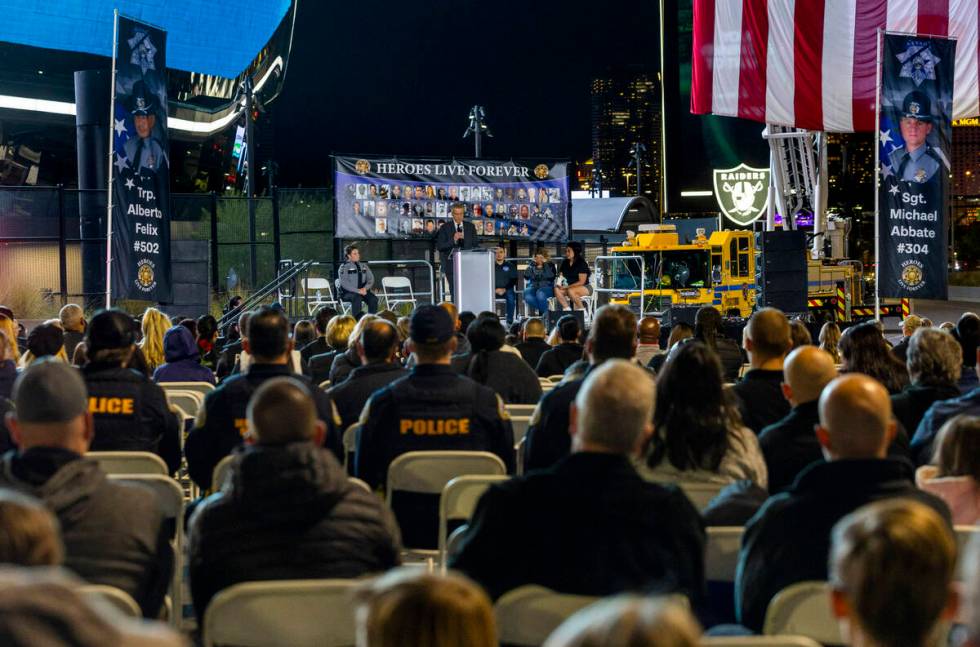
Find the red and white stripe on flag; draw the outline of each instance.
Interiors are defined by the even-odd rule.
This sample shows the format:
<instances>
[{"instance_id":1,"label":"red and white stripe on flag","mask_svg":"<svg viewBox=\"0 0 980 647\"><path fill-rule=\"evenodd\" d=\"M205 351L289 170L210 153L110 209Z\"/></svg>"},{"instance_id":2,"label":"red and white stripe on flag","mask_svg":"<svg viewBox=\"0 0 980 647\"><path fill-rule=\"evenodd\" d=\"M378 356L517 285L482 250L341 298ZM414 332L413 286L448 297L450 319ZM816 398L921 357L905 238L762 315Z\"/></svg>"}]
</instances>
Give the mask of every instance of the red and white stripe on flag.
<instances>
[{"instance_id":1,"label":"red and white stripe on flag","mask_svg":"<svg viewBox=\"0 0 980 647\"><path fill-rule=\"evenodd\" d=\"M957 38L953 119L980 115L978 24L980 0L694 0L691 112L731 116L773 124L833 132L874 131L876 37L878 30Z\"/></svg>"}]
</instances>

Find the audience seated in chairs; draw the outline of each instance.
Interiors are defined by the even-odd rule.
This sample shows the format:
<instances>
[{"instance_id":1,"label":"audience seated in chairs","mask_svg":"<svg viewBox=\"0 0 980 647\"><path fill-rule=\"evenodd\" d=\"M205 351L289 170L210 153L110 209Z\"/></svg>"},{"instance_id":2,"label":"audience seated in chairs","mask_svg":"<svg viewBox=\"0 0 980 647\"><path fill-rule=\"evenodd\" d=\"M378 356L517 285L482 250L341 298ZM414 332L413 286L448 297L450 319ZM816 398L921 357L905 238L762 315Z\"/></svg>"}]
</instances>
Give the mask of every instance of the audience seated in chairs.
<instances>
[{"instance_id":1,"label":"audience seated in chairs","mask_svg":"<svg viewBox=\"0 0 980 647\"><path fill-rule=\"evenodd\" d=\"M931 508L915 501L898 499L870 504L843 518L833 529L829 574L832 612L837 617L842 635L849 645L874 645L878 647L923 647L936 644L940 621L953 622L958 610L959 596L953 581L957 552L956 540L947 522ZM978 576L974 571L967 579L975 581Z\"/></svg>"},{"instance_id":2,"label":"audience seated in chairs","mask_svg":"<svg viewBox=\"0 0 980 647\"><path fill-rule=\"evenodd\" d=\"M322 353L311 356L309 361L308 368L312 382L318 385L329 379L330 372L335 358L346 351L353 331L357 321L351 315L336 315L328 322L325 339L328 350Z\"/></svg>"},{"instance_id":3,"label":"audience seated in chairs","mask_svg":"<svg viewBox=\"0 0 980 647\"><path fill-rule=\"evenodd\" d=\"M215 383L214 375L211 370L201 365L199 349L190 331L185 326L177 325L168 330L164 337L164 346L166 363L160 366L154 371L153 380L158 383L175 382L206 382L211 384Z\"/></svg>"},{"instance_id":4,"label":"audience seated in chairs","mask_svg":"<svg viewBox=\"0 0 980 647\"><path fill-rule=\"evenodd\" d=\"M17 376L17 365L16 356L10 354L15 352L15 344L4 330L0 329L0 398L9 398L12 391L14 382ZM0 314L0 320L7 319Z\"/></svg>"},{"instance_id":5,"label":"audience seated in chairs","mask_svg":"<svg viewBox=\"0 0 980 647\"><path fill-rule=\"evenodd\" d=\"M976 388L980 387L980 375L972 370L975 358L980 354L980 316L971 312L967 312L960 317L955 327L954 335L961 346L962 354L962 366L959 384L961 392L965 394Z\"/></svg>"},{"instance_id":6,"label":"audience seated in chairs","mask_svg":"<svg viewBox=\"0 0 980 647\"><path fill-rule=\"evenodd\" d=\"M755 631L761 631L767 606L774 596L789 585L806 580L826 580L830 529L843 517L863 505L880 499L904 497L918 500L936 509L949 524L951 519L948 507L939 498L915 489L911 467L907 462L886 457L886 450L896 431L887 390L880 383L865 375L845 375L834 380L822 391L818 406L820 423L815 432L829 460L807 467L788 490L770 498L746 527L736 578L736 614L742 624Z\"/></svg>"},{"instance_id":7,"label":"audience seated in chairs","mask_svg":"<svg viewBox=\"0 0 980 647\"><path fill-rule=\"evenodd\" d=\"M933 442L940 429L945 422L955 416L963 414L974 416L980 416L980 386L965 395L935 402L926 412L916 430L911 442L911 451L915 457L928 457L932 455L933 449ZM980 377L980 349L976 349L976 362L975 371Z\"/></svg>"},{"instance_id":8,"label":"audience seated in chairs","mask_svg":"<svg viewBox=\"0 0 980 647\"><path fill-rule=\"evenodd\" d=\"M58 521L39 499L10 489L0 488L0 559L0 563L24 566L57 566L62 564L64 559L64 547L62 543Z\"/></svg>"},{"instance_id":9,"label":"audience seated in chairs","mask_svg":"<svg viewBox=\"0 0 980 647\"><path fill-rule=\"evenodd\" d=\"M211 598L219 591L239 582L262 580L326 578L354 578L367 573L382 571L399 564L399 533L392 515L376 497L349 482L341 465L323 445L327 430L310 395L309 386L291 377L274 377L263 382L250 397L247 414L250 444L235 453L225 488L201 502L190 521L189 542L190 579L196 614L200 623Z\"/></svg>"},{"instance_id":10,"label":"audience seated in chairs","mask_svg":"<svg viewBox=\"0 0 980 647\"><path fill-rule=\"evenodd\" d=\"M893 355L876 322L870 321L849 327L842 334L839 344L842 363L840 373L862 373L871 377L882 383L891 395L901 392L910 382L906 366Z\"/></svg>"},{"instance_id":11,"label":"audience seated in chairs","mask_svg":"<svg viewBox=\"0 0 980 647\"><path fill-rule=\"evenodd\" d=\"M349 426L357 422L365 404L373 393L388 384L409 374L397 361L397 355L399 343L397 331L393 325L381 319L367 323L362 329L359 339L353 341L362 365L354 369L347 380L341 384L330 388L328 392L336 406L341 419L341 428L346 430Z\"/></svg>"},{"instance_id":12,"label":"audience seated in chairs","mask_svg":"<svg viewBox=\"0 0 980 647\"><path fill-rule=\"evenodd\" d=\"M704 588L704 532L698 512L680 490L642 481L630 462L652 431L655 386L648 372L627 361L612 359L590 372L577 392L571 411L572 454L550 467L492 486L480 500L458 554L449 563L482 584L494 599L519 586L534 583L559 592L587 595L607 595L629 590L677 590L699 600ZM635 335L635 319L623 327ZM605 317L616 317L618 312L606 310Z\"/></svg>"},{"instance_id":13,"label":"audience seated in chairs","mask_svg":"<svg viewBox=\"0 0 980 647\"><path fill-rule=\"evenodd\" d=\"M581 332L578 320L572 315L563 315L556 324L560 337L560 343L553 348L544 352L535 368L538 376L545 377L563 374L568 367L583 358L584 347L579 343Z\"/></svg>"},{"instance_id":14,"label":"audience seated in chairs","mask_svg":"<svg viewBox=\"0 0 980 647\"><path fill-rule=\"evenodd\" d=\"M164 391L138 371L130 369L130 362L136 351L132 320L127 314L117 310L102 310L94 316L87 330L86 339L88 362L81 370L88 390L89 410L94 415L95 435L91 442L92 451L144 451L156 453L165 461L171 474L176 472L180 464L179 420L169 409Z\"/></svg>"},{"instance_id":15,"label":"audience seated in chairs","mask_svg":"<svg viewBox=\"0 0 980 647\"><path fill-rule=\"evenodd\" d=\"M916 483L918 487L939 497L949 506L955 524L974 525L980 520L980 416L959 415L952 418L943 425L937 438L932 464L918 468L916 475Z\"/></svg>"},{"instance_id":16,"label":"audience seated in chairs","mask_svg":"<svg viewBox=\"0 0 980 647\"><path fill-rule=\"evenodd\" d=\"M571 439L569 433L569 409L583 383L583 378L567 379L544 395L534 413L525 440L524 465L525 470L549 467L568 454L571 447ZM632 359L636 346L636 317L628 307L617 305L602 306L596 313L585 346L585 353L589 359L590 366L585 375L607 359Z\"/></svg>"},{"instance_id":17,"label":"audience seated in chairs","mask_svg":"<svg viewBox=\"0 0 980 647\"><path fill-rule=\"evenodd\" d=\"M92 414L88 412L88 396L85 385L76 369L57 361L45 360L32 365L19 377L14 390L15 413L7 413L7 421L18 450L4 455L0 464L0 485L40 498L57 517L61 526L66 557L65 565L90 582L115 586L131 595L147 617L157 617L172 574L173 556L169 541L172 530L164 521L162 509L153 492L139 487L109 480L95 461L84 457L96 432ZM97 314L90 330L99 329Z\"/></svg>"},{"instance_id":18,"label":"audience seated in chairs","mask_svg":"<svg viewBox=\"0 0 980 647\"><path fill-rule=\"evenodd\" d=\"M540 318L533 317L525 320L522 325L521 332L522 340L515 346L530 367L536 368L543 353L551 349L545 340L546 330L544 323Z\"/></svg>"},{"instance_id":19,"label":"audience seated in chairs","mask_svg":"<svg viewBox=\"0 0 980 647\"><path fill-rule=\"evenodd\" d=\"M912 336L922 325L922 320L919 316L912 314L905 318L901 323L902 338L899 343L892 347L891 351L901 362L906 363L909 344Z\"/></svg>"},{"instance_id":20,"label":"audience seated in chairs","mask_svg":"<svg viewBox=\"0 0 980 647\"><path fill-rule=\"evenodd\" d=\"M247 336L248 326L248 322L251 316L251 311L243 311L238 318L237 325L233 325L229 326L227 340L220 352L216 369L215 370L217 379L221 380L228 376L232 371L236 364L238 357L242 352L242 348L243 338Z\"/></svg>"},{"instance_id":21,"label":"audience seated in chairs","mask_svg":"<svg viewBox=\"0 0 980 647\"><path fill-rule=\"evenodd\" d=\"M750 369L733 388L743 424L758 435L764 427L783 418L790 410L789 403L782 397L781 386L783 379L783 364L786 354L792 350L791 329L786 316L780 311L773 308L763 308L753 314L744 330L743 338L744 348L749 358Z\"/></svg>"},{"instance_id":22,"label":"audience seated in chairs","mask_svg":"<svg viewBox=\"0 0 980 647\"><path fill-rule=\"evenodd\" d=\"M467 335L471 349L469 353L453 357L452 364L454 370L494 390L508 404L536 404L542 395L540 381L535 373L519 354L502 351L506 332L494 313L487 313L491 316L480 317L468 326Z\"/></svg>"},{"instance_id":23,"label":"audience seated in chairs","mask_svg":"<svg viewBox=\"0 0 980 647\"><path fill-rule=\"evenodd\" d=\"M638 343L635 358L638 363L642 366L648 366L653 358L665 352L660 347L660 342L661 328L659 319L652 316L644 316L638 323Z\"/></svg>"},{"instance_id":24,"label":"audience seated in chairs","mask_svg":"<svg viewBox=\"0 0 980 647\"><path fill-rule=\"evenodd\" d=\"M27 351L21 356L19 364L23 368L40 359L47 357L53 357L60 361L69 362L64 347L64 336L59 320L50 320L34 327L30 332L27 338Z\"/></svg>"},{"instance_id":25,"label":"audience seated in chairs","mask_svg":"<svg viewBox=\"0 0 980 647\"><path fill-rule=\"evenodd\" d=\"M680 604L667 598L643 597L632 595L621 595L598 602L574 614L549 636L543 647L618 647L631 646L680 647L698 647L701 643L701 627L689 611Z\"/></svg>"},{"instance_id":26,"label":"audience seated in chairs","mask_svg":"<svg viewBox=\"0 0 980 647\"><path fill-rule=\"evenodd\" d=\"M64 335L64 345L66 356L70 360L74 355L75 348L84 338L86 323L83 310L78 304L70 303L61 308L59 312L59 318Z\"/></svg>"},{"instance_id":27,"label":"audience seated in chairs","mask_svg":"<svg viewBox=\"0 0 980 647\"><path fill-rule=\"evenodd\" d=\"M698 310L695 317L694 338L705 343L718 354L722 364L725 383L736 382L745 359L743 352L735 342L724 336L722 328L722 318L720 312L712 306L704 306Z\"/></svg>"},{"instance_id":28,"label":"audience seated in chairs","mask_svg":"<svg viewBox=\"0 0 980 647\"><path fill-rule=\"evenodd\" d=\"M328 306L321 306L315 313L313 322L315 330L316 336L314 340L300 348L301 358L307 375L311 375L310 368L310 361L312 357L335 350L330 345L327 339L327 330L330 322L337 314L336 310Z\"/></svg>"},{"instance_id":29,"label":"audience seated in chairs","mask_svg":"<svg viewBox=\"0 0 980 647\"><path fill-rule=\"evenodd\" d=\"M380 318L373 314L367 314L361 316L357 321L352 331L345 351L337 354L334 359L330 370L329 377L332 386L338 385L345 381L352 371L362 365L357 351L355 341L359 339L364 327Z\"/></svg>"},{"instance_id":30,"label":"audience seated in chairs","mask_svg":"<svg viewBox=\"0 0 980 647\"><path fill-rule=\"evenodd\" d=\"M659 374L664 364L673 350L678 347L679 343L694 336L694 329L689 325L682 322L678 322L671 328L666 351L651 358L647 365L655 374Z\"/></svg>"},{"instance_id":31,"label":"audience seated in chairs","mask_svg":"<svg viewBox=\"0 0 980 647\"><path fill-rule=\"evenodd\" d=\"M221 459L242 443L242 439L247 428L246 407L253 393L264 382L275 377L292 376L309 389L315 402L318 418L326 425L325 446L342 460L340 420L330 397L302 376L294 374L289 365L292 349L288 320L278 309L266 307L255 312L249 321L248 334L243 340L243 349L252 355L253 361L247 372L227 378L220 386L205 397L204 405L186 442L185 451L190 477L203 489L210 489L213 469Z\"/></svg>"}]
</instances>

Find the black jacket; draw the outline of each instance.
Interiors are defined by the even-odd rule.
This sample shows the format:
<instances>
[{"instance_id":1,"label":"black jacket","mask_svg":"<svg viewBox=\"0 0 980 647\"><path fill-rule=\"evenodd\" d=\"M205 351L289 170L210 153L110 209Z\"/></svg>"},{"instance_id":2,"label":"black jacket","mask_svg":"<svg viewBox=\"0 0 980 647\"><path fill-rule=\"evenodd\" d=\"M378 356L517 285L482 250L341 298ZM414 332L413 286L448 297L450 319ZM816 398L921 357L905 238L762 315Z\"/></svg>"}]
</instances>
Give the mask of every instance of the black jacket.
<instances>
[{"instance_id":1,"label":"black jacket","mask_svg":"<svg viewBox=\"0 0 980 647\"><path fill-rule=\"evenodd\" d=\"M721 360L723 368L723 375L725 382L730 383L737 381L742 366L745 362L745 357L741 348L733 341L725 337L719 335L714 338L715 345L715 349ZM701 337L697 339L704 341Z\"/></svg>"},{"instance_id":2,"label":"black jacket","mask_svg":"<svg viewBox=\"0 0 980 647\"><path fill-rule=\"evenodd\" d=\"M737 401L743 424L751 429L754 433L759 434L763 428L780 420L790 412L791 406L784 397L780 386L783 380L783 370L750 369L733 388Z\"/></svg>"},{"instance_id":3,"label":"black jacket","mask_svg":"<svg viewBox=\"0 0 980 647\"><path fill-rule=\"evenodd\" d=\"M754 631L761 631L767 606L776 594L789 585L806 580L827 580L831 529L841 518L869 502L896 497L908 497L935 508L951 526L950 510L939 498L915 488L911 467L907 462L888 459L844 460L815 464L805 469L787 492L771 497L746 527L736 575L736 611L739 622Z\"/></svg>"},{"instance_id":4,"label":"black jacket","mask_svg":"<svg viewBox=\"0 0 980 647\"><path fill-rule=\"evenodd\" d=\"M330 377L330 371L332 367L334 359L344 351L331 350L321 354L312 356L309 361L309 372L311 380L315 385L319 385Z\"/></svg>"},{"instance_id":5,"label":"black jacket","mask_svg":"<svg viewBox=\"0 0 980 647\"><path fill-rule=\"evenodd\" d=\"M136 371L123 367L103 365L89 362L82 370L89 397L89 410L93 415L95 423L95 435L91 444L91 451L143 451L156 453L165 461L171 474L176 472L180 464L180 432L178 419L168 408L165 394L162 388Z\"/></svg>"},{"instance_id":6,"label":"black jacket","mask_svg":"<svg viewBox=\"0 0 980 647\"><path fill-rule=\"evenodd\" d=\"M435 235L435 245L442 257L442 263L445 264L449 263L449 254L453 251L456 246L454 239L455 229L455 222L451 220L442 224ZM460 247L466 250L474 248L478 245L477 233L475 227L470 220L462 220L464 238Z\"/></svg>"},{"instance_id":7,"label":"black jacket","mask_svg":"<svg viewBox=\"0 0 980 647\"><path fill-rule=\"evenodd\" d=\"M355 464L356 475L374 488L385 484L389 464L401 454L412 451L434 450L489 451L500 457L511 474L514 468L513 431L501 399L494 391L454 372L449 366L425 364L415 366L409 375L393 382L373 394L361 414L362 428L358 440ZM437 539L438 495L399 492L393 497L392 506L400 525L405 545L412 547L434 547Z\"/></svg>"},{"instance_id":8,"label":"black jacket","mask_svg":"<svg viewBox=\"0 0 980 647\"><path fill-rule=\"evenodd\" d=\"M498 350L488 353L487 379L483 384L491 388L502 397L506 404L536 404L542 395L541 384L537 376L522 358L511 352ZM464 355L453 356L450 364L457 373L476 379L474 360L477 356L471 352Z\"/></svg>"},{"instance_id":9,"label":"black jacket","mask_svg":"<svg viewBox=\"0 0 980 647\"><path fill-rule=\"evenodd\" d=\"M202 622L207 604L217 592L241 581L320 578L355 578L367 573L383 571L399 564L400 542L394 519L377 497L350 483L341 467L330 453L309 443L295 443L283 446L248 446L237 452L224 490L205 499L196 509L189 528L189 564L191 589L198 621Z\"/></svg>"},{"instance_id":10,"label":"black jacket","mask_svg":"<svg viewBox=\"0 0 980 647\"><path fill-rule=\"evenodd\" d=\"M907 434L914 434L926 412L933 403L937 401L958 397L960 393L956 384L936 386L917 384L910 384L899 393L891 396L893 415L901 424ZM917 464L928 463L932 455L920 459L917 455Z\"/></svg>"},{"instance_id":11,"label":"black jacket","mask_svg":"<svg viewBox=\"0 0 980 647\"><path fill-rule=\"evenodd\" d=\"M10 398L12 393L13 385L17 377L16 363L12 360L5 360L0 363L0 398Z\"/></svg>"},{"instance_id":12,"label":"black jacket","mask_svg":"<svg viewBox=\"0 0 980 647\"><path fill-rule=\"evenodd\" d=\"M342 432L339 427L340 421L330 396L301 376L294 374L289 365L252 364L246 373L229 377L221 386L206 395L202 413L198 417L195 428L189 433L185 446L185 452L190 477L203 489L210 489L213 469L221 459L242 443L243 436L247 430L246 407L251 396L258 387L267 380L275 377L288 376L307 385L315 402L318 418L326 424L327 430L324 446L334 452L338 459L342 458Z\"/></svg>"},{"instance_id":13,"label":"black jacket","mask_svg":"<svg viewBox=\"0 0 980 647\"><path fill-rule=\"evenodd\" d=\"M907 354L911 337L903 337L891 350L892 354L904 363L907 363Z\"/></svg>"},{"instance_id":14,"label":"black jacket","mask_svg":"<svg viewBox=\"0 0 980 647\"><path fill-rule=\"evenodd\" d=\"M769 490L773 495L790 487L800 472L810 464L817 461L823 462L824 458L813 427L819 422L818 401L814 401L795 406L784 418L764 428L759 436L759 442L766 461L769 477Z\"/></svg>"},{"instance_id":15,"label":"black jacket","mask_svg":"<svg viewBox=\"0 0 980 647\"><path fill-rule=\"evenodd\" d=\"M494 263L494 275L495 279L494 288L499 289L503 288L509 291L515 289L517 282L517 269L515 261L506 260L502 263Z\"/></svg>"},{"instance_id":16,"label":"black jacket","mask_svg":"<svg viewBox=\"0 0 980 647\"><path fill-rule=\"evenodd\" d=\"M391 382L408 374L407 370L396 364L388 363L364 365L354 369L347 380L335 387L331 387L328 391L337 409L341 419L341 429L345 430L351 425L357 422L365 404L373 393Z\"/></svg>"},{"instance_id":17,"label":"black jacket","mask_svg":"<svg viewBox=\"0 0 980 647\"><path fill-rule=\"evenodd\" d=\"M131 595L147 617L155 617L160 609L173 572L173 553L169 541L175 526L167 523L154 492L142 486L109 480L95 461L61 449L36 447L21 453L13 451L4 455L0 464L0 486L12 488L41 499L58 519L65 548L65 565L90 583L114 586Z\"/></svg>"},{"instance_id":18,"label":"black jacket","mask_svg":"<svg viewBox=\"0 0 980 647\"><path fill-rule=\"evenodd\" d=\"M543 353L536 367L536 372L539 377L549 377L553 375L562 375L569 366L583 357L584 346L577 343L563 342L558 345Z\"/></svg>"},{"instance_id":19,"label":"black jacket","mask_svg":"<svg viewBox=\"0 0 980 647\"><path fill-rule=\"evenodd\" d=\"M325 336L318 336L315 340L304 346L300 350L302 365L305 374L310 376L309 365L311 358L317 355L330 352L332 349L327 343Z\"/></svg>"},{"instance_id":20,"label":"black jacket","mask_svg":"<svg viewBox=\"0 0 980 647\"><path fill-rule=\"evenodd\" d=\"M552 348L543 338L531 338L516 345L516 347L530 367L536 369L541 357L544 353Z\"/></svg>"},{"instance_id":21,"label":"black jacket","mask_svg":"<svg viewBox=\"0 0 980 647\"><path fill-rule=\"evenodd\" d=\"M533 414L525 437L524 458L524 467L526 471L550 467L569 454L571 447L569 408L574 401L586 375L591 371L591 366L582 377L556 386L543 396Z\"/></svg>"},{"instance_id":22,"label":"black jacket","mask_svg":"<svg viewBox=\"0 0 980 647\"><path fill-rule=\"evenodd\" d=\"M344 382L353 370L361 365L360 359L352 346L342 353L338 353L334 359L330 371L329 378L331 383L331 387Z\"/></svg>"},{"instance_id":23,"label":"black jacket","mask_svg":"<svg viewBox=\"0 0 980 647\"><path fill-rule=\"evenodd\" d=\"M78 344L84 340L85 333L76 331L68 331L64 333L64 342L63 342L69 364L71 363L74 357L74 352Z\"/></svg>"},{"instance_id":24,"label":"black jacket","mask_svg":"<svg viewBox=\"0 0 980 647\"><path fill-rule=\"evenodd\" d=\"M236 363L236 357L242 353L243 349L241 339L225 344L221 350L215 371L217 378L220 380L230 375Z\"/></svg>"},{"instance_id":25,"label":"black jacket","mask_svg":"<svg viewBox=\"0 0 980 647\"><path fill-rule=\"evenodd\" d=\"M768 492L752 481L744 479L729 484L722 489L701 513L706 526L744 526L758 511L768 498Z\"/></svg>"},{"instance_id":26,"label":"black jacket","mask_svg":"<svg viewBox=\"0 0 980 647\"><path fill-rule=\"evenodd\" d=\"M530 473L491 487L479 502L461 549L450 565L482 584L494 599L524 584L537 584L565 593L604 596L626 591L680 591L697 600L704 591L704 530L696 509L678 488L643 481L625 456L577 452L549 469Z\"/></svg>"}]
</instances>

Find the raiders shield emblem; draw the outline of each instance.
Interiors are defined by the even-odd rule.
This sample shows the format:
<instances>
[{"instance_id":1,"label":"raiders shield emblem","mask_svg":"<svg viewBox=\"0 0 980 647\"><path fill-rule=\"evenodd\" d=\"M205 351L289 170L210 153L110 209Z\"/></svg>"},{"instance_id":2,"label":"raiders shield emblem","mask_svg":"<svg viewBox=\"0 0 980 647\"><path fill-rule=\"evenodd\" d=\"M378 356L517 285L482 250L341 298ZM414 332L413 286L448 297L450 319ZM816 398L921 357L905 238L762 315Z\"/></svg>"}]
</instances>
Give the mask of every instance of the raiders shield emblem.
<instances>
[{"instance_id":1,"label":"raiders shield emblem","mask_svg":"<svg viewBox=\"0 0 980 647\"><path fill-rule=\"evenodd\" d=\"M768 202L768 190L770 179L770 169L751 168L743 163L734 168L721 170L715 169L713 175L714 191L719 208L725 217L739 225L748 225L759 219L765 213Z\"/></svg>"}]
</instances>

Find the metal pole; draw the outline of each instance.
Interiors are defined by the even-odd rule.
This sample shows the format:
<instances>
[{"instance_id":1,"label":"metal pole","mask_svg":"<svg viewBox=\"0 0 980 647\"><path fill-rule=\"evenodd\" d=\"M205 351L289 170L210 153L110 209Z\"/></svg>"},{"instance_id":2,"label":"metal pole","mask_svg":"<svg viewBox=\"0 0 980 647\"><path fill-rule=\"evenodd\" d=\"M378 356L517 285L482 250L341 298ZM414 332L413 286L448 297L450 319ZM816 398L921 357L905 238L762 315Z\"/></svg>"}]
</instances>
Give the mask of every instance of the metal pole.
<instances>
[{"instance_id":1,"label":"metal pole","mask_svg":"<svg viewBox=\"0 0 980 647\"><path fill-rule=\"evenodd\" d=\"M114 120L115 86L117 52L118 42L118 20L119 14L118 9L114 9L113 44L112 71L110 79L111 86L110 107L108 158L107 220L106 233L106 292L105 307L110 309L112 282L111 272L112 250L112 223L113 201L113 157L114 153L113 140L114 131L112 127Z\"/></svg>"},{"instance_id":2,"label":"metal pole","mask_svg":"<svg viewBox=\"0 0 980 647\"><path fill-rule=\"evenodd\" d=\"M245 86L246 108L246 161L247 167L246 171L249 229L250 265L250 277L252 290L256 288L258 284L256 237L256 219L254 198L255 194L255 154L254 129L252 117L253 103L253 91L252 78L248 75L244 82Z\"/></svg>"},{"instance_id":3,"label":"metal pole","mask_svg":"<svg viewBox=\"0 0 980 647\"><path fill-rule=\"evenodd\" d=\"M637 179L636 188L636 195L638 196L642 194L641 185L641 153L638 142L634 146L634 158L636 169L636 175Z\"/></svg>"},{"instance_id":4,"label":"metal pole","mask_svg":"<svg viewBox=\"0 0 980 647\"><path fill-rule=\"evenodd\" d=\"M59 287L61 295L62 306L66 305L68 292L67 283L66 235L65 206L64 185L58 184L58 217L59 239Z\"/></svg>"},{"instance_id":5,"label":"metal pole","mask_svg":"<svg viewBox=\"0 0 980 647\"><path fill-rule=\"evenodd\" d=\"M278 189L274 186L270 186L270 193L272 200L273 236L274 262L278 272L281 257L280 222L279 199Z\"/></svg>"},{"instance_id":6,"label":"metal pole","mask_svg":"<svg viewBox=\"0 0 980 647\"><path fill-rule=\"evenodd\" d=\"M875 321L881 321L880 306L880 274L881 270L880 243L880 211L879 196L881 179L880 158L880 144L878 140L878 129L880 121L880 98L882 78L882 31L879 27L876 33L876 75L875 96L874 149L875 153L874 162L875 176L874 215L875 230L874 234L875 252Z\"/></svg>"},{"instance_id":7,"label":"metal pole","mask_svg":"<svg viewBox=\"0 0 980 647\"><path fill-rule=\"evenodd\" d=\"M474 106L475 132L474 131L475 159L481 159L482 148L481 143L482 127L483 127L480 108L479 106Z\"/></svg>"},{"instance_id":8,"label":"metal pole","mask_svg":"<svg viewBox=\"0 0 980 647\"><path fill-rule=\"evenodd\" d=\"M219 262L218 234L217 211L217 195L213 190L210 195L210 245L211 267L211 278L212 288L216 294L220 291Z\"/></svg>"}]
</instances>

